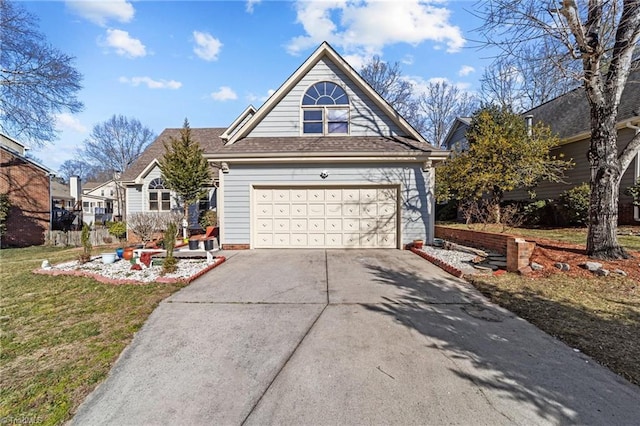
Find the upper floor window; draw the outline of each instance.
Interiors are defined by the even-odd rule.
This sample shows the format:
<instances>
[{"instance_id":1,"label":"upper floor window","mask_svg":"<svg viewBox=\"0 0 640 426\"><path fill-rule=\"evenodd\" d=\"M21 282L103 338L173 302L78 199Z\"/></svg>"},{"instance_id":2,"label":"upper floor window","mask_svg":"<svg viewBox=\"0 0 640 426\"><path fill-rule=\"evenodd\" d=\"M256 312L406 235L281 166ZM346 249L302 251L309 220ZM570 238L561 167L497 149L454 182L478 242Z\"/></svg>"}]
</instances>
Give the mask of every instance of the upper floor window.
<instances>
[{"instance_id":1,"label":"upper floor window","mask_svg":"<svg viewBox=\"0 0 640 426\"><path fill-rule=\"evenodd\" d=\"M303 134L316 134L320 135L335 134L348 134L349 130L349 100L345 90L333 82L320 82L311 86L305 93L302 100L303 126Z\"/></svg>"},{"instance_id":2,"label":"upper floor window","mask_svg":"<svg viewBox=\"0 0 640 426\"><path fill-rule=\"evenodd\" d=\"M149 190L149 210L154 211L168 211L171 209L170 196L170 192L165 186L164 181L160 178L156 178L151 181L148 186Z\"/></svg>"}]
</instances>

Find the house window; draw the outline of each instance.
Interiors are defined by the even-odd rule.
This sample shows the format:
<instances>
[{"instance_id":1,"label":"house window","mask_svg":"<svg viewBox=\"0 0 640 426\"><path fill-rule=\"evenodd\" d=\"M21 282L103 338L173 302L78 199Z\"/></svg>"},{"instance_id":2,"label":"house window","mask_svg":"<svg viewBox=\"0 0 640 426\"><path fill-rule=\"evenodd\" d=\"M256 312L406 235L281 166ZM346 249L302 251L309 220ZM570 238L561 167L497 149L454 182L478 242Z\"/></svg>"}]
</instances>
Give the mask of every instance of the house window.
<instances>
[{"instance_id":1,"label":"house window","mask_svg":"<svg viewBox=\"0 0 640 426\"><path fill-rule=\"evenodd\" d=\"M333 82L320 82L311 86L305 93L302 100L303 126L303 134L316 135L345 134L349 134L349 100L345 90Z\"/></svg>"},{"instance_id":2,"label":"house window","mask_svg":"<svg viewBox=\"0 0 640 426\"><path fill-rule=\"evenodd\" d=\"M168 211L171 209L170 196L170 192L165 186L164 182L161 178L157 178L152 180L149 184L149 210L154 211Z\"/></svg>"}]
</instances>

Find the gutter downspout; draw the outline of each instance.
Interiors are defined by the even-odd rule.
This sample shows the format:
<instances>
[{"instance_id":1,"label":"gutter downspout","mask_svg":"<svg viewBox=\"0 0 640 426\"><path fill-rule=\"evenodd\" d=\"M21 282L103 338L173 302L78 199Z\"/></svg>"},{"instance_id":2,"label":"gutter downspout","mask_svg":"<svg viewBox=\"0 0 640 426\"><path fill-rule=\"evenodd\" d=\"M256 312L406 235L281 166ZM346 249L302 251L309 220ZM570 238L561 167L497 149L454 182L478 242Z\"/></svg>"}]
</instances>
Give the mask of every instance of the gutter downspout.
<instances>
[{"instance_id":1,"label":"gutter downspout","mask_svg":"<svg viewBox=\"0 0 640 426\"><path fill-rule=\"evenodd\" d=\"M640 176L640 152L636 153L635 165L634 184L638 183L638 180ZM627 122L625 127L635 130L636 136L640 131L640 126L631 124L631 122ZM640 221L640 207L634 205L634 221Z\"/></svg>"}]
</instances>

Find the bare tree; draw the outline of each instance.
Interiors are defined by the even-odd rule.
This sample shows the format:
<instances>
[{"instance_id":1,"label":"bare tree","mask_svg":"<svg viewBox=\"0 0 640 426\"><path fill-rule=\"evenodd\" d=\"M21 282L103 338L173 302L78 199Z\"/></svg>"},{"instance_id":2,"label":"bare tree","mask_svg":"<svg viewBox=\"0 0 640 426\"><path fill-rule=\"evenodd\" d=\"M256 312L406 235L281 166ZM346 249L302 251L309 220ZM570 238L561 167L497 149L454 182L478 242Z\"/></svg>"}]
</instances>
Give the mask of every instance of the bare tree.
<instances>
[{"instance_id":1,"label":"bare tree","mask_svg":"<svg viewBox=\"0 0 640 426\"><path fill-rule=\"evenodd\" d=\"M461 89L456 86L445 81L437 81L429 83L425 92L420 97L420 109L425 121L425 129L424 134L429 142L436 146L443 146L444 140L451 125L457 116L470 116L479 106L478 99L472 94Z\"/></svg>"},{"instance_id":2,"label":"bare tree","mask_svg":"<svg viewBox=\"0 0 640 426\"><path fill-rule=\"evenodd\" d=\"M385 100L406 120L419 132L423 133L425 129L424 117L419 114L419 99L414 96L414 85L407 79L402 76L402 71L398 62L391 64L382 61L380 57L376 55L360 69L360 74L373 88Z\"/></svg>"},{"instance_id":3,"label":"bare tree","mask_svg":"<svg viewBox=\"0 0 640 426\"><path fill-rule=\"evenodd\" d=\"M58 170L59 175L68 183L70 176L79 176L82 181L98 180L99 176L99 171L92 165L82 160L71 159L62 163Z\"/></svg>"},{"instance_id":4,"label":"bare tree","mask_svg":"<svg viewBox=\"0 0 640 426\"><path fill-rule=\"evenodd\" d=\"M56 138L55 121L55 114L65 112L77 113L84 107L76 97L81 88L81 75L73 66L74 58L61 52L47 43L43 34L39 31L36 18L16 3L6 0L0 0L0 128L3 132L38 146Z\"/></svg>"},{"instance_id":5,"label":"bare tree","mask_svg":"<svg viewBox=\"0 0 640 426\"><path fill-rule=\"evenodd\" d=\"M555 64L549 60L548 52L553 50L546 39L541 45L523 45L518 56L503 56L496 58L490 66L486 67L481 78L481 96L484 103L489 104L496 104L517 112L524 112L565 93L574 88L579 84L572 76L575 70L570 73L564 72L559 72Z\"/></svg>"},{"instance_id":6,"label":"bare tree","mask_svg":"<svg viewBox=\"0 0 640 426\"><path fill-rule=\"evenodd\" d=\"M84 142L80 154L81 159L87 163L107 172L111 175L116 172L123 172L135 161L136 161L151 142L156 138L152 130L142 125L140 121L134 118L130 118L120 115L114 115L107 120L94 126L90 135Z\"/></svg>"},{"instance_id":7,"label":"bare tree","mask_svg":"<svg viewBox=\"0 0 640 426\"><path fill-rule=\"evenodd\" d=\"M498 47L507 55L521 57L524 46L539 46L546 40L551 40L548 60L555 65L559 73L573 76L583 85L590 108L591 136L588 158L591 166L589 224L587 240L587 253L592 257L608 259L625 258L629 256L617 240L618 201L621 178L640 149L640 132L619 150L616 122L620 100L631 70L633 55L640 39L640 0L563 0L559 3L535 0L482 0L484 23L481 30L487 44Z\"/></svg>"}]
</instances>

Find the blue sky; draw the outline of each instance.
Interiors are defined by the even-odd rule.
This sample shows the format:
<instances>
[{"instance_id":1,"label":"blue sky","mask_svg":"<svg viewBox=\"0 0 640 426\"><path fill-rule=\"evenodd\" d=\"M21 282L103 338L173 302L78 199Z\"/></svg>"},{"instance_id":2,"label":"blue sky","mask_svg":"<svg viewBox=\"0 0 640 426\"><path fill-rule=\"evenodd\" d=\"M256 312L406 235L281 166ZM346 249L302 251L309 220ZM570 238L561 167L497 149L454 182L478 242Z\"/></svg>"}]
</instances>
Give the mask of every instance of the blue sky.
<instances>
[{"instance_id":1,"label":"blue sky","mask_svg":"<svg viewBox=\"0 0 640 426\"><path fill-rule=\"evenodd\" d=\"M57 119L59 139L32 153L55 171L64 161L73 157L76 150L88 136L93 126L117 114L135 118L159 134L164 128L181 126L186 116L193 127L226 127L250 104L259 107L273 91L281 85L322 41L327 40L356 70L375 53L388 62L400 62L405 76L420 85L432 79L445 79L468 90L479 90L478 80L488 62L486 52L478 51L469 40L480 23L470 11L475 7L472 1L415 0L371 1L362 0L292 1L251 0L247 1L28 1L21 4L40 19L40 28L52 45L76 58L75 65L84 77L80 99L85 105L83 112L74 115L60 114Z\"/></svg>"}]
</instances>

